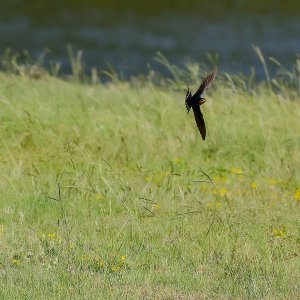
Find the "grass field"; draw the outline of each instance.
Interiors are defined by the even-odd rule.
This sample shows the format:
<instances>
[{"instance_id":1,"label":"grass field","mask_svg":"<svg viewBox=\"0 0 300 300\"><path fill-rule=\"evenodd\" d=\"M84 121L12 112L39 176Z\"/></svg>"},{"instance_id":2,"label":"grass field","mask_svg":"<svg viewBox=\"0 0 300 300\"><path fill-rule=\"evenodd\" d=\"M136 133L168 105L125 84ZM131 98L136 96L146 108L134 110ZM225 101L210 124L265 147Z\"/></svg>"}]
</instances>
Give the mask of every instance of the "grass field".
<instances>
[{"instance_id":1,"label":"grass field","mask_svg":"<svg viewBox=\"0 0 300 300\"><path fill-rule=\"evenodd\" d=\"M275 80L248 87L244 81L220 75L206 96L207 101L202 107L207 126L207 140L202 142L191 113L187 116L184 104L184 84L180 90L175 84L158 86L140 81L126 82L116 80L111 83L94 85L74 83L43 75L39 80L0 72L0 171L0 299L282 299L297 299L300 292L300 223L299 216L300 194L300 103L299 88ZM195 78L191 87L195 89L198 83Z\"/></svg>"}]
</instances>

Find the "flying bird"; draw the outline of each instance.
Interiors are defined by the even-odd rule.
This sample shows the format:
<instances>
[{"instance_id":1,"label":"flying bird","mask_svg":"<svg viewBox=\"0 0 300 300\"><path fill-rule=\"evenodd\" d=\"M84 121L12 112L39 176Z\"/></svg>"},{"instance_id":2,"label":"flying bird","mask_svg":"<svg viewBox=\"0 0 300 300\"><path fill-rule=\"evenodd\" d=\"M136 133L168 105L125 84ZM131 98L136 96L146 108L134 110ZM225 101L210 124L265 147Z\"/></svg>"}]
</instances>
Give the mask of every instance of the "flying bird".
<instances>
[{"instance_id":1,"label":"flying bird","mask_svg":"<svg viewBox=\"0 0 300 300\"><path fill-rule=\"evenodd\" d=\"M211 84L215 78L217 74L217 70L215 67L212 72L205 78L198 89L195 93L196 94L192 95L188 85L187 87L188 89L187 91L185 100L185 104L187 111L188 114L190 110L192 107L194 114L195 120L200 133L203 140L205 140L206 134L206 129L204 120L200 107L204 102L205 104L206 99L202 97L203 94L206 89L210 87Z\"/></svg>"}]
</instances>

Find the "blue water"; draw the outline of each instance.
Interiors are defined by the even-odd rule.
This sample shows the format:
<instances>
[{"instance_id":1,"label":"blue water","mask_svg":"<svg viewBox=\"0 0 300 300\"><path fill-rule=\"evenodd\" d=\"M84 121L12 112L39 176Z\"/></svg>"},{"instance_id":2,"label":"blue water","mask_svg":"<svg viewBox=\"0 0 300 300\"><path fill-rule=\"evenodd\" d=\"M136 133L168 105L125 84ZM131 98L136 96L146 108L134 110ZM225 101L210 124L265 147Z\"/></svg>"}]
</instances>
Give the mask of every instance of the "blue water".
<instances>
[{"instance_id":1,"label":"blue water","mask_svg":"<svg viewBox=\"0 0 300 300\"><path fill-rule=\"evenodd\" d=\"M110 10L103 11L98 10L69 11L65 9L49 15L37 17L26 12L18 11L0 18L0 56L7 47L17 51L27 49L33 58L37 59L46 48L50 50L45 59L45 64L49 66L51 61L60 62L62 66L62 73L70 72L67 49L67 44L71 44L75 52L79 50L83 50L83 60L87 73L92 66L104 70L110 63L117 71L127 75L133 75L147 72L149 66L158 70L163 69L154 59L158 51L164 54L172 63L181 66L188 60L210 64L207 53L219 55L218 66L221 70L233 73L249 73L254 66L259 76L263 76L262 67L252 47L253 44L259 46L266 58L274 57L284 65L290 69L295 62L296 54L300 52L300 20L299 16L282 17L278 15L234 12L207 16L194 11L188 13L170 12L163 11L156 14L142 15L138 13L127 11L123 13ZM272 71L274 63L268 62Z\"/></svg>"}]
</instances>

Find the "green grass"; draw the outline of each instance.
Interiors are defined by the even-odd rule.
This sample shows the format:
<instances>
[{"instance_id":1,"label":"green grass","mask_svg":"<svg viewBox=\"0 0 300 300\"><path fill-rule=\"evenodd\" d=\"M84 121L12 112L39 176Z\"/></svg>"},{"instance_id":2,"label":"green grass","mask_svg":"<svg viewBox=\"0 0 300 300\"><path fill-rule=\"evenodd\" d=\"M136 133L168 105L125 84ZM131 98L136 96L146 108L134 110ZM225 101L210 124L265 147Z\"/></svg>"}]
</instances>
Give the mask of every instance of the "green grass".
<instances>
[{"instance_id":1,"label":"green grass","mask_svg":"<svg viewBox=\"0 0 300 300\"><path fill-rule=\"evenodd\" d=\"M113 83L92 85L72 83L47 76L36 79L0 73L0 271L0 299L7 299L196 299L296 299L299 295L300 266L299 262L300 148L299 122L300 118L300 99L297 88L278 83L278 79L250 87L240 78L219 76L206 97L207 101L202 107L207 126L207 140L203 143L197 130L192 114L186 115L183 89L160 87L150 83L117 81ZM198 83L194 80L194 90Z\"/></svg>"}]
</instances>

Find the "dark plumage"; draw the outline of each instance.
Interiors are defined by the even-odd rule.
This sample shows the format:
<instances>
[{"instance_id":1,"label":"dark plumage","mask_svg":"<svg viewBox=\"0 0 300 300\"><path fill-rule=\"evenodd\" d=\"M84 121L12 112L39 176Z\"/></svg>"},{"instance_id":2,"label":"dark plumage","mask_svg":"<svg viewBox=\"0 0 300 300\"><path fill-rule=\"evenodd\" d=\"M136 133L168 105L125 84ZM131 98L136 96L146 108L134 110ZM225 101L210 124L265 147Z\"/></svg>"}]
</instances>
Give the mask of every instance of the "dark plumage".
<instances>
[{"instance_id":1,"label":"dark plumage","mask_svg":"<svg viewBox=\"0 0 300 300\"><path fill-rule=\"evenodd\" d=\"M187 111L188 114L191 108L193 109L193 110L196 123L203 140L205 140L206 134L206 129L204 120L200 107L206 100L202 96L205 90L205 89L210 88L209 87L215 78L217 74L217 69L215 68L203 81L198 89L195 93L193 96L188 86L188 90L186 94L185 103Z\"/></svg>"}]
</instances>

